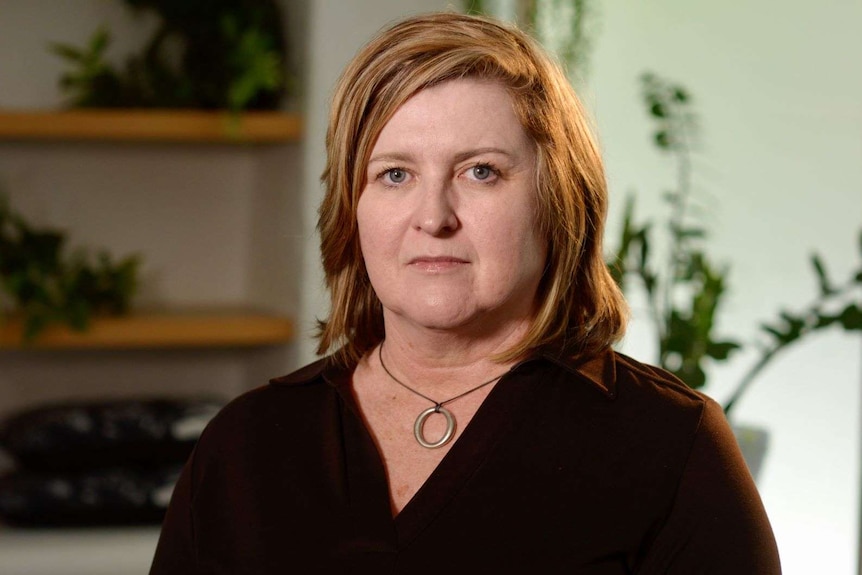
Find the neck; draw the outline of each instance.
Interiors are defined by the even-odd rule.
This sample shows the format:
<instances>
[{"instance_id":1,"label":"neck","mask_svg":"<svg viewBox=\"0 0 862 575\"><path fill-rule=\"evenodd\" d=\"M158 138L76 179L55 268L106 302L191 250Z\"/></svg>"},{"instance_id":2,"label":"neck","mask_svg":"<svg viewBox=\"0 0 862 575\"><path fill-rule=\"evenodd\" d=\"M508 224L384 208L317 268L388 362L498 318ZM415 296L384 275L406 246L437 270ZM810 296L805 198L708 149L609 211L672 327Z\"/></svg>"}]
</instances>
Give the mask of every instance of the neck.
<instances>
[{"instance_id":1,"label":"neck","mask_svg":"<svg viewBox=\"0 0 862 575\"><path fill-rule=\"evenodd\" d=\"M515 361L502 363L490 359L519 342L527 328L526 323L518 323L498 332L491 337L479 337L446 331L415 329L395 321L386 323L386 337L384 353L384 360L390 371L403 381L421 386L426 390L430 388L460 390L468 383L478 383L503 373L513 365Z\"/></svg>"}]
</instances>

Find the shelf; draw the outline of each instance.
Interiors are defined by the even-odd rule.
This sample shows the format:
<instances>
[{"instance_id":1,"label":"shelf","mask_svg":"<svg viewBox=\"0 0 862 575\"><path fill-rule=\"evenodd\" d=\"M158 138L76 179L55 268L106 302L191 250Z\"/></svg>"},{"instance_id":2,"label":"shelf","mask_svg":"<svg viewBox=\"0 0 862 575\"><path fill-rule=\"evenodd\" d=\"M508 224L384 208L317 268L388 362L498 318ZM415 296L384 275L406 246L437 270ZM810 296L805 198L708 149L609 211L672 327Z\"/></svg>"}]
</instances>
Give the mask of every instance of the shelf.
<instances>
[{"instance_id":1,"label":"shelf","mask_svg":"<svg viewBox=\"0 0 862 575\"><path fill-rule=\"evenodd\" d=\"M294 333L292 322L287 318L259 313L237 312L161 312L151 313L139 312L128 316L100 318L94 320L87 332L79 332L63 327L50 327L38 336L34 344L22 347L22 331L20 323L12 321L0 325L0 349L130 349L248 347L283 344L291 341Z\"/></svg>"},{"instance_id":2,"label":"shelf","mask_svg":"<svg viewBox=\"0 0 862 575\"><path fill-rule=\"evenodd\" d=\"M300 116L277 112L248 112L237 115L222 111L173 110L80 109L68 111L0 111L0 140L35 141L102 141L208 143L285 143L298 141L303 130Z\"/></svg>"}]
</instances>

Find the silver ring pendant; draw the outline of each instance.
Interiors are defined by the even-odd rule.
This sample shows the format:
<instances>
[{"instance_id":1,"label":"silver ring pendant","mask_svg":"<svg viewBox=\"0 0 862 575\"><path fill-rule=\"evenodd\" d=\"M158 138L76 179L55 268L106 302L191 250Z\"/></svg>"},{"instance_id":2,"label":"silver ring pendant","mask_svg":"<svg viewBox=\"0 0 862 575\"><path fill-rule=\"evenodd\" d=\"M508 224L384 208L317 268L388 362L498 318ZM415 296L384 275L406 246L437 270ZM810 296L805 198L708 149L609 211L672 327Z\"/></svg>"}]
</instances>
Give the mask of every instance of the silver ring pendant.
<instances>
[{"instance_id":1,"label":"silver ring pendant","mask_svg":"<svg viewBox=\"0 0 862 575\"><path fill-rule=\"evenodd\" d=\"M434 406L422 411L417 418L414 425L414 435L418 443L422 446L429 449L438 448L444 445L450 441L454 434L456 425L454 417L449 410L442 406ZM447 419L447 426L445 432L439 440L435 442L428 442L424 436L424 423L433 413L440 413Z\"/></svg>"}]
</instances>

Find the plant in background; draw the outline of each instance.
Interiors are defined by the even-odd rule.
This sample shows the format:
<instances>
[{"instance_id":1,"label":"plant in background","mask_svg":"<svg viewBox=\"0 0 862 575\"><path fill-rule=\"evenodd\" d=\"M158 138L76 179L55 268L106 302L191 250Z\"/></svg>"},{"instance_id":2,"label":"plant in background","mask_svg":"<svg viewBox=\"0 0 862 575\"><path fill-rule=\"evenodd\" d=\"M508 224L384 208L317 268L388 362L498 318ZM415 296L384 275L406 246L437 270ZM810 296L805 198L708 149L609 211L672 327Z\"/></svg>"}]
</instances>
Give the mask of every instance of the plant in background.
<instances>
[{"instance_id":1,"label":"plant in background","mask_svg":"<svg viewBox=\"0 0 862 575\"><path fill-rule=\"evenodd\" d=\"M660 230L649 221L642 223L636 221L634 196L627 199L617 251L609 258L608 265L616 281L630 296L635 282L643 289L658 348L656 363L679 377L692 388L700 388L707 384L707 363L727 361L744 346L737 340L717 336L717 318L728 287L729 265L715 263L706 252L707 230L696 218L696 198L692 195L691 153L696 134L696 118L691 106L691 97L683 87L646 73L641 84L645 107L655 124L653 142L657 148L671 157L676 165L676 187L663 196L669 211ZM862 237L860 233L860 265L843 284L835 284L828 274L822 258L816 254L810 258L820 292L808 306L796 311L781 310L777 317L759 325L760 340L744 345L756 349L755 360L736 385L724 407L728 414L756 378L775 357L792 345L821 330L837 326L849 331L862 332ZM488 14L513 21L529 32L550 51L556 53L568 70L570 79L575 73L583 79L590 43L585 23L595 12L589 0L465 0L465 7L469 13ZM656 251L657 237L662 249Z\"/></svg>"},{"instance_id":2,"label":"plant in background","mask_svg":"<svg viewBox=\"0 0 862 575\"><path fill-rule=\"evenodd\" d=\"M36 229L12 210L6 197L0 194L0 307L5 315L19 318L23 325L23 343L32 343L46 327L55 324L63 324L79 331L85 330L95 314L121 314L127 312L138 283L139 257L131 256L116 261L107 253L102 251L93 256L81 250L70 254L64 252L66 237L62 232L50 229Z\"/></svg>"},{"instance_id":3,"label":"plant in background","mask_svg":"<svg viewBox=\"0 0 862 575\"><path fill-rule=\"evenodd\" d=\"M596 29L594 22L595 8L589 0L516 0L509 2L498 0L465 0L464 5L468 14L490 14L496 17L512 21L529 33L551 53L556 54L572 82L578 84L586 77L588 65L588 55Z\"/></svg>"},{"instance_id":4,"label":"plant in background","mask_svg":"<svg viewBox=\"0 0 862 575\"><path fill-rule=\"evenodd\" d=\"M237 112L246 109L276 109L288 85L288 77L284 69L286 51L280 7L274 0L124 0L133 9L154 11L159 17L159 26L140 55L129 57L121 71L105 61L105 53L111 39L106 28L96 30L85 49L61 43L51 44L51 50L70 64L72 68L60 78L60 86L69 96L71 105L78 107L117 107L226 109Z\"/></svg>"},{"instance_id":5,"label":"plant in background","mask_svg":"<svg viewBox=\"0 0 862 575\"><path fill-rule=\"evenodd\" d=\"M228 56L228 68L233 71L227 94L227 108L233 110L242 110L249 106L260 92L277 91L282 86L282 62L279 54L272 49L272 40L257 27L243 28L237 18L232 15L225 15L221 21L223 34L235 48Z\"/></svg>"},{"instance_id":6,"label":"plant in background","mask_svg":"<svg viewBox=\"0 0 862 575\"><path fill-rule=\"evenodd\" d=\"M73 106L83 107L101 106L103 102L123 101L124 97L121 93L124 89L121 80L111 67L105 62L104 55L109 43L109 33L103 26L95 32L85 48L77 48L64 44L54 44L50 47L54 53L74 64L75 69L64 74L60 80L61 89L68 94Z\"/></svg>"},{"instance_id":7,"label":"plant in background","mask_svg":"<svg viewBox=\"0 0 862 575\"><path fill-rule=\"evenodd\" d=\"M705 250L704 244L707 234L705 228L692 218L691 150L696 128L696 119L691 107L691 99L686 90L650 74L642 76L642 90L646 106L656 125L653 140L658 149L672 156L676 163L676 187L664 195L670 212L665 225L668 242L663 259L657 263L653 247L655 230L651 223L635 224L634 197L628 197L619 247L608 265L621 288L627 290L630 277L636 278L645 292L649 314L659 346L658 363L695 389L706 385L705 361L709 359L723 361L741 346L737 341L716 337L716 316L727 288L728 266L713 263Z\"/></svg>"},{"instance_id":8,"label":"plant in background","mask_svg":"<svg viewBox=\"0 0 862 575\"><path fill-rule=\"evenodd\" d=\"M821 330L837 326L849 332L862 332L862 230L858 237L859 265L842 284L835 284L829 275L821 256L815 253L811 258L811 263L820 291L810 304L796 311L782 310L776 319L761 324L760 331L765 340L757 343L758 356L756 361L741 378L733 392L725 403L725 412L729 413L738 400L767 365L781 352L790 346Z\"/></svg>"},{"instance_id":9,"label":"plant in background","mask_svg":"<svg viewBox=\"0 0 862 575\"><path fill-rule=\"evenodd\" d=\"M696 119L691 110L691 98L685 89L647 73L642 79L644 102L650 116L656 124L653 140L658 149L671 155L676 161L677 184L675 189L665 195L670 212L666 222L666 257L659 266L654 263L654 228L651 222L635 224L633 197L629 198L626 206L618 249L608 264L619 286L630 292L629 278L635 277L645 292L650 318L654 326L659 347L658 364L678 376L691 387L700 388L706 384L705 362L724 361L743 346L737 340L715 337L716 316L727 288L728 265L715 265L704 250L706 230L692 221L691 149ZM818 253L810 257L820 292L809 305L797 311L781 310L776 318L760 325L762 340L751 344L757 351L756 360L740 379L723 408L728 414L763 369L781 352L793 344L823 329L838 325L848 331L862 331L862 234L860 234L860 266L845 283L835 285Z\"/></svg>"}]
</instances>

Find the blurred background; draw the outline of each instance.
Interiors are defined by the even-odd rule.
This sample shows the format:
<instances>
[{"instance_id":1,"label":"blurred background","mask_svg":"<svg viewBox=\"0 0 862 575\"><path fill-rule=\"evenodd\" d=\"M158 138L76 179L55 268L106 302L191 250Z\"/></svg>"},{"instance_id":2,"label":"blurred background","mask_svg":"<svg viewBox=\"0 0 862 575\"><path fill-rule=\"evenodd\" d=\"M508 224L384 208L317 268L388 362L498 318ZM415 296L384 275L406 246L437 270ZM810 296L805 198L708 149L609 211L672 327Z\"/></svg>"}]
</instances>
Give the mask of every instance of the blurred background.
<instances>
[{"instance_id":1,"label":"blurred background","mask_svg":"<svg viewBox=\"0 0 862 575\"><path fill-rule=\"evenodd\" d=\"M100 25L111 32L99 58L121 70L129 53L140 52L160 26L155 10L131 10L135 3L119 0L0 0L0 195L35 228L64 230L71 246L93 246L117 257L138 254L138 287L131 302L133 324L92 343L47 332L41 344L19 345L20 332L0 325L0 420L58 401L92 405L135 398L169 398L199 409L201 398L225 400L315 359L314 323L327 309L315 230L329 96L338 74L356 50L384 25L409 14L437 10L466 10L465 4L438 0L283 0L275 3L280 29L277 90L265 62L256 77L265 97L245 97L249 84L223 90L229 97L206 107L233 107L235 115L205 120L217 126L216 136L197 136L193 114L169 116L164 133L115 134L130 116L99 116L88 129L86 119L52 116L82 94L59 84L71 71L85 77L85 62L52 51L51 44L89 48ZM850 315L794 338L782 310L794 320L857 273L862 255L862 79L857 66L862 52L862 3L850 0L799 1L758 0L699 3L678 0L546 1L534 3L561 22L576 10L582 35L571 76L595 123L606 162L611 201L607 238L609 252L619 244L627 196L636 198L636 219L660 233L674 207L663 197L680 189L679 156L657 144L654 134L664 118L644 102L643 73L650 72L685 91L684 109L696 116L696 136L686 143L691 218L705 235L698 245L724 274L724 291L714 318L714 339L735 341L741 348L724 359L704 358L705 392L725 404L747 372L778 339L759 327L767 322L788 340L734 407L731 422L765 430L769 441L756 479L776 534L786 574L859 574L860 460L860 385L862 381L862 337ZM154 525L100 526L94 522L86 527L0 526L0 573L146 573L158 533ZM648 299L634 280L627 288L635 315L621 350L649 363L660 360ZM236 120L254 107L267 126L281 126L274 137ZM483 11L516 18L520 2L481 2ZM658 234L652 245L660 262L669 240ZM858 290L830 313L854 308ZM811 265L813 253L820 254L821 273ZM242 38L242 27L225 33Z\"/></svg>"}]
</instances>

